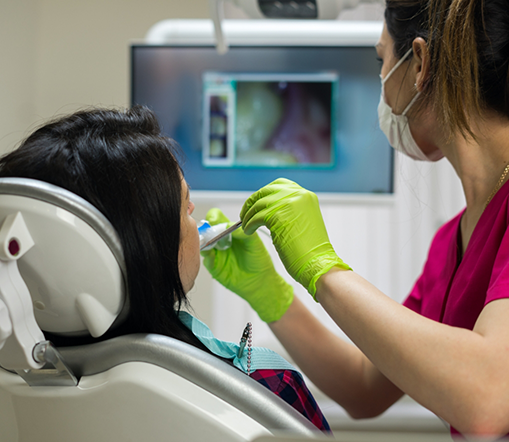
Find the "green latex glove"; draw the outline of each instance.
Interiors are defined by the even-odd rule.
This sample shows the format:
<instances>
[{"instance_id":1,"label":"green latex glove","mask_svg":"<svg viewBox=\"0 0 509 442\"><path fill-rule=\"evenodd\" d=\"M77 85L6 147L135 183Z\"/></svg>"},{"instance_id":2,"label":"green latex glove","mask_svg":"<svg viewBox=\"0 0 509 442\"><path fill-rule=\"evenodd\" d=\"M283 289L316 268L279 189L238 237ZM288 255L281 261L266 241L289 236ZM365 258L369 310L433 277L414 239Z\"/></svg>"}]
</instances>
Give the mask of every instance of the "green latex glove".
<instances>
[{"instance_id":1,"label":"green latex glove","mask_svg":"<svg viewBox=\"0 0 509 442\"><path fill-rule=\"evenodd\" d=\"M293 288L276 272L270 256L261 240L257 234L248 236L240 228L232 233L232 246L225 250L212 249L200 252L204 258L204 265L215 279L228 289L232 291L247 301L264 322L274 322L281 318L293 301ZM212 225L229 222L228 218L218 209L211 209L207 214L206 219Z\"/></svg>"},{"instance_id":2,"label":"green latex glove","mask_svg":"<svg viewBox=\"0 0 509 442\"><path fill-rule=\"evenodd\" d=\"M254 193L245 203L240 214L245 234L250 235L263 225L267 226L271 232L273 242L280 257L290 275L307 289L310 294L315 297L317 280L332 268L337 267L347 270L352 270L336 254L330 242L323 220L316 195L293 182L284 178L280 178Z\"/></svg>"}]
</instances>

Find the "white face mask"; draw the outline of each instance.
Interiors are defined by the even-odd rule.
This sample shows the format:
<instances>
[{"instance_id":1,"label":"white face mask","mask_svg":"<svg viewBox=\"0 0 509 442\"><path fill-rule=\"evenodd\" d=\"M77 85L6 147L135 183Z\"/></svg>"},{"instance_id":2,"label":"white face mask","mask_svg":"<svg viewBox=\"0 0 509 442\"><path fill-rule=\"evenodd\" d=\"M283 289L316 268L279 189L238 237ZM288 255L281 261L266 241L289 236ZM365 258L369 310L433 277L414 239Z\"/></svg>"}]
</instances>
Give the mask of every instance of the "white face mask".
<instances>
[{"instance_id":1,"label":"white face mask","mask_svg":"<svg viewBox=\"0 0 509 442\"><path fill-rule=\"evenodd\" d=\"M379 124L381 129L386 136L391 146L396 150L416 160L427 161L436 161L444 157L439 151L431 157L426 156L419 147L412 136L406 115L411 107L419 97L420 93L419 91L404 110L401 115L395 115L390 106L385 102L384 85L386 82L395 71L408 57L412 51L412 47L397 63L390 71L384 79L380 74L381 82L381 96L378 108Z\"/></svg>"}]
</instances>

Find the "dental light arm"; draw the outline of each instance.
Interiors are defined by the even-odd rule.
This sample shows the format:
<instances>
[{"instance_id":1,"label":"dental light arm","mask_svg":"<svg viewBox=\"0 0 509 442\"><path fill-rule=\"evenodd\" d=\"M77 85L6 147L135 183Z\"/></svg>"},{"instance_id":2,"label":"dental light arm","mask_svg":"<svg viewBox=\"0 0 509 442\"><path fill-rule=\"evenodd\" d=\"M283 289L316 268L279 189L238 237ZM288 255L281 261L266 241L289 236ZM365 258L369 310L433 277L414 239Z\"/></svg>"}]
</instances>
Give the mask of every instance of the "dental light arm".
<instances>
[{"instance_id":1,"label":"dental light arm","mask_svg":"<svg viewBox=\"0 0 509 442\"><path fill-rule=\"evenodd\" d=\"M221 23L224 17L224 11L223 0L209 0L210 15L214 24L214 29L216 44L216 48L219 54L223 54L227 52L228 48L222 29L222 25Z\"/></svg>"},{"instance_id":2,"label":"dental light arm","mask_svg":"<svg viewBox=\"0 0 509 442\"><path fill-rule=\"evenodd\" d=\"M228 1L245 11L250 18L261 19L312 19L327 20L336 19L339 14L343 9L354 8L361 3L380 3L380 0L209 0L210 15L214 24L217 51L223 55L228 49L228 44L225 40L221 24L224 16L224 1Z\"/></svg>"}]
</instances>

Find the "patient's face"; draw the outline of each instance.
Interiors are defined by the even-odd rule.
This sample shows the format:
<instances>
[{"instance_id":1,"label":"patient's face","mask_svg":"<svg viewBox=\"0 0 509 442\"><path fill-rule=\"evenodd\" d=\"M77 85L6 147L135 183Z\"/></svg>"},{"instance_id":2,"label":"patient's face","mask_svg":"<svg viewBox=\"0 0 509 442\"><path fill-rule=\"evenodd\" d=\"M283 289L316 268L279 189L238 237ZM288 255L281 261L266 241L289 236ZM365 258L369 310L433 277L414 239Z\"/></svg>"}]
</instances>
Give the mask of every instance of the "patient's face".
<instances>
[{"instance_id":1,"label":"patient's face","mask_svg":"<svg viewBox=\"0 0 509 442\"><path fill-rule=\"evenodd\" d=\"M200 265L199 235L196 222L192 217L195 205L190 200L189 189L186 181L182 178L182 196L181 219L181 231L179 257L179 269L181 281L186 294L193 286L199 271Z\"/></svg>"}]
</instances>

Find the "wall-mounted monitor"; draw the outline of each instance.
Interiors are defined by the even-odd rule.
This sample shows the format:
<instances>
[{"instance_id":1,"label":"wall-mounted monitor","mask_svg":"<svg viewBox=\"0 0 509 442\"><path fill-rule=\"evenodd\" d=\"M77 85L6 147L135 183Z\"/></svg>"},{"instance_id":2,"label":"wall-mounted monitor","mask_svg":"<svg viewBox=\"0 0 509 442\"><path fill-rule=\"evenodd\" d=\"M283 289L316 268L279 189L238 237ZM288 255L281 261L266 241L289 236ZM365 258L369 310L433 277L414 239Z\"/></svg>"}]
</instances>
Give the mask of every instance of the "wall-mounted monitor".
<instances>
[{"instance_id":1,"label":"wall-mounted monitor","mask_svg":"<svg viewBox=\"0 0 509 442\"><path fill-rule=\"evenodd\" d=\"M290 44L232 45L226 54L220 56L213 46L201 44L136 44L131 46L132 104L145 104L156 112L165 133L179 143L185 155L183 167L186 178L194 191L253 191L279 177L287 177L316 192L368 194L391 194L393 190L393 153L378 125L377 107L380 97L380 68L373 45L322 44L301 46Z\"/></svg>"}]
</instances>

